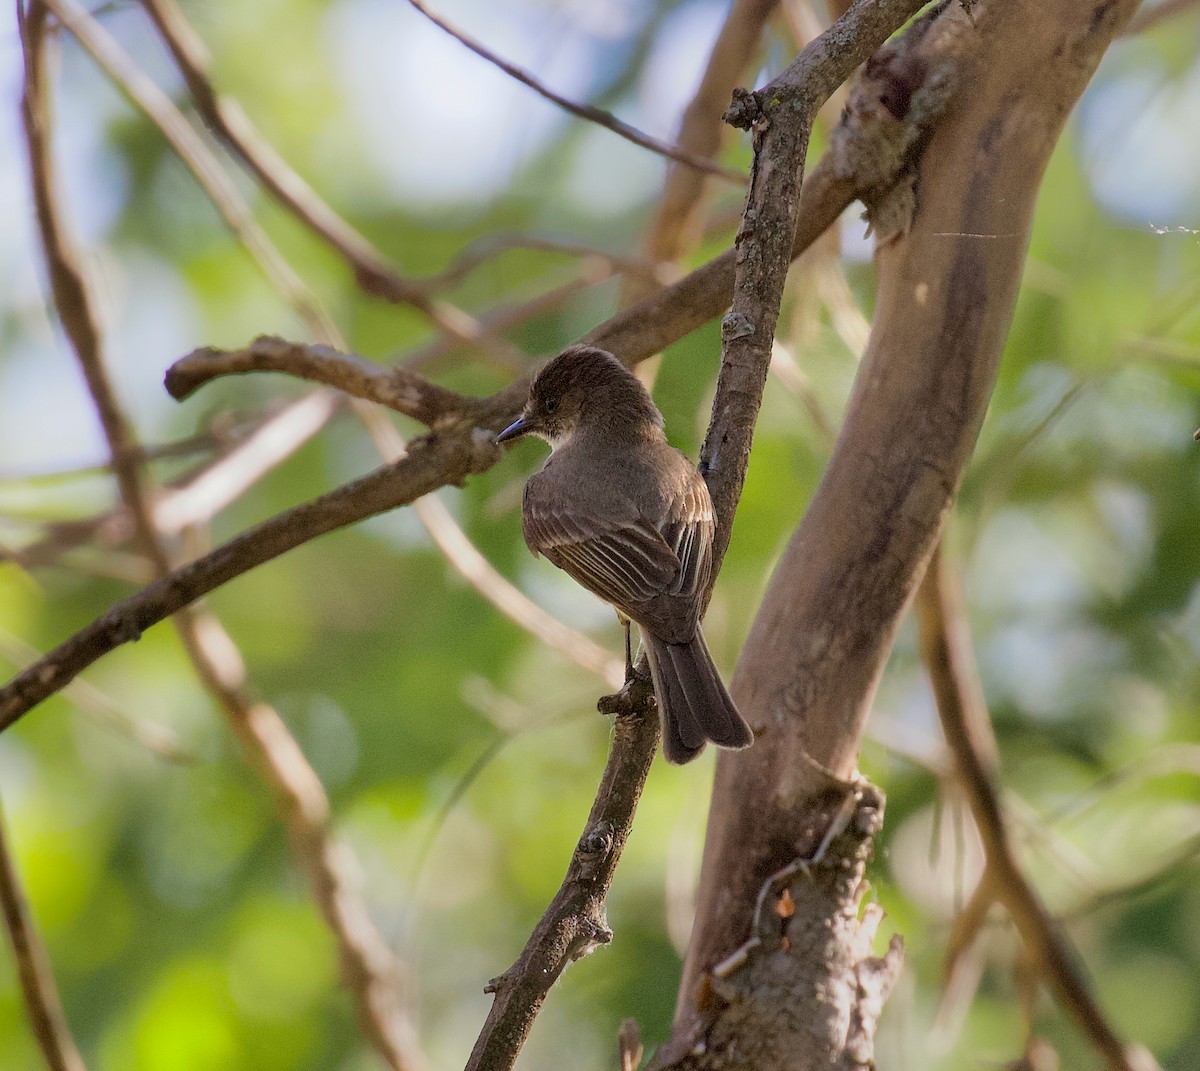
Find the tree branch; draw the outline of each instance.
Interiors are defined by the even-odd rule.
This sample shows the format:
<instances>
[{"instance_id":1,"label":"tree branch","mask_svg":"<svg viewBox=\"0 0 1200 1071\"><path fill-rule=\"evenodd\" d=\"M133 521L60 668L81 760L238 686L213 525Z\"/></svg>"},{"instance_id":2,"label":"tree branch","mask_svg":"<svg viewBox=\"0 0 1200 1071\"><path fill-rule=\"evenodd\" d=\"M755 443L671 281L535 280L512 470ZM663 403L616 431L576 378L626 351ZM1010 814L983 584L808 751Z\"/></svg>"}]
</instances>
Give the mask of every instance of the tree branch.
<instances>
[{"instance_id":1,"label":"tree branch","mask_svg":"<svg viewBox=\"0 0 1200 1071\"><path fill-rule=\"evenodd\" d=\"M279 372L310 382L321 383L355 397L372 401L433 427L456 422L475 407L475 400L446 389L401 366L388 368L354 354L338 352L328 345L305 345L270 336L260 336L243 349L229 350L207 347L197 349L172 364L165 376L166 390L177 400L183 400L214 378L258 372Z\"/></svg>"},{"instance_id":2,"label":"tree branch","mask_svg":"<svg viewBox=\"0 0 1200 1071\"><path fill-rule=\"evenodd\" d=\"M466 1071L506 1071L512 1067L547 994L567 965L612 939L603 911L606 895L632 825L633 816L656 751L658 736L657 718L646 715L649 687L637 681L634 691L623 694L620 707L605 711L615 714L613 743L584 831L576 847L564 881L512 967L486 987L496 996L467 1064Z\"/></svg>"},{"instance_id":3,"label":"tree branch","mask_svg":"<svg viewBox=\"0 0 1200 1071\"><path fill-rule=\"evenodd\" d=\"M179 616L180 635L200 679L221 708L249 760L269 788L286 823L296 859L306 875L317 906L336 943L342 980L352 997L363 1035L391 1071L423 1071L426 1066L409 1009L409 986L406 970L372 920L357 886L358 863L347 845L334 836L330 827L330 803L319 778L278 712L266 703L250 700L244 664L237 648L214 615L191 608Z\"/></svg>"},{"instance_id":4,"label":"tree branch","mask_svg":"<svg viewBox=\"0 0 1200 1071\"><path fill-rule=\"evenodd\" d=\"M699 85L681 120L677 143L695 154L711 160L719 150L725 130L722 114L733 90L758 48L764 26L779 0L733 0L707 63ZM695 239L700 228L696 225L703 203L704 175L695 169L676 166L668 170L658 208L643 243L644 255L651 265L674 263ZM653 291L654 281L643 277L630 277L625 280L622 296L626 304Z\"/></svg>"},{"instance_id":5,"label":"tree branch","mask_svg":"<svg viewBox=\"0 0 1200 1071\"><path fill-rule=\"evenodd\" d=\"M726 117L733 125L753 130L755 156L745 208L734 245L735 273L732 307L722 320L722 360L713 406L713 418L701 452L700 469L708 483L719 522L713 549L713 574L717 574L730 540L734 512L745 478L757 416L770 363L772 343L799 218L805 155L813 122L823 102L926 0L858 0L828 31L805 48L781 75L758 92L737 94Z\"/></svg>"},{"instance_id":6,"label":"tree branch","mask_svg":"<svg viewBox=\"0 0 1200 1071\"><path fill-rule=\"evenodd\" d=\"M930 677L945 738L956 763L959 783L966 794L985 849L988 890L1004 904L1041 976L1113 1071L1143 1071L1157 1066L1146 1050L1125 1045L1097 1003L1082 973L1080 957L1064 931L1057 924L1022 871L1012 845L997 782L997 753L977 672L956 571L946 566L943 549L934 550L915 602L923 659Z\"/></svg>"},{"instance_id":7,"label":"tree branch","mask_svg":"<svg viewBox=\"0 0 1200 1071\"><path fill-rule=\"evenodd\" d=\"M422 524L452 567L470 583L480 594L512 621L549 647L556 650L580 666L600 676L609 687L619 688L624 678L624 662L583 634L565 624L535 603L496 569L470 540L454 520L450 512L436 495L428 495L413 503L413 508Z\"/></svg>"},{"instance_id":8,"label":"tree branch","mask_svg":"<svg viewBox=\"0 0 1200 1071\"><path fill-rule=\"evenodd\" d=\"M543 643L558 651L584 668L601 676L611 687L620 687L624 677L624 664L584 635L571 628L541 608L502 575L474 545L435 493L416 500L413 504L415 514L449 564L484 598L503 614ZM380 409L359 400L354 405L383 460L393 462L404 456L405 443L394 425Z\"/></svg>"},{"instance_id":9,"label":"tree branch","mask_svg":"<svg viewBox=\"0 0 1200 1071\"><path fill-rule=\"evenodd\" d=\"M595 266L603 264L606 276L617 272L654 284L668 283L671 279L660 279L653 263L623 256L605 250L576 242L533 234L518 232L488 234L471 241L457 252L449 265L437 274L423 277L418 284L428 290L440 289L459 285L481 265L505 253L515 250L528 250L575 258L585 264L585 275L596 276Z\"/></svg>"},{"instance_id":10,"label":"tree branch","mask_svg":"<svg viewBox=\"0 0 1200 1071\"><path fill-rule=\"evenodd\" d=\"M506 341L494 335L469 314L442 299L433 298L418 284L406 279L388 259L323 200L260 135L238 103L217 93L207 73L209 58L205 47L174 0L141 0L172 55L205 124L293 216L336 251L350 267L359 285L368 293L413 308L441 330L461 341L498 354L506 361L521 363L520 351Z\"/></svg>"},{"instance_id":11,"label":"tree branch","mask_svg":"<svg viewBox=\"0 0 1200 1071\"><path fill-rule=\"evenodd\" d=\"M413 441L405 458L255 526L205 556L179 568L116 605L0 688L0 732L9 727L28 711L61 688L100 657L124 643L136 641L146 629L237 576L319 536L414 501L417 497L490 467L498 452L488 434L477 431L430 435Z\"/></svg>"},{"instance_id":12,"label":"tree branch","mask_svg":"<svg viewBox=\"0 0 1200 1071\"><path fill-rule=\"evenodd\" d=\"M409 4L430 21L474 53L547 100L571 114L607 129L628 141L702 173L709 174L740 185L745 182L745 176L737 171L714 164L711 159L682 146L669 144L652 137L624 122L605 110L572 101L547 87L526 70L502 58L431 10L422 0L408 0Z\"/></svg>"},{"instance_id":13,"label":"tree branch","mask_svg":"<svg viewBox=\"0 0 1200 1071\"><path fill-rule=\"evenodd\" d=\"M271 284L315 336L331 343L333 330L327 313L271 241L220 161L168 96L135 62L104 27L76 0L45 0L46 5L79 41L129 101L154 124L212 202L225 224L237 237Z\"/></svg>"},{"instance_id":14,"label":"tree branch","mask_svg":"<svg viewBox=\"0 0 1200 1071\"><path fill-rule=\"evenodd\" d=\"M16 971L36 1042L50 1071L86 1071L86 1067L72 1037L55 983L47 954L38 934L27 903L8 841L3 811L0 806L0 910L13 949ZM35 15L21 16L32 27Z\"/></svg>"}]
</instances>

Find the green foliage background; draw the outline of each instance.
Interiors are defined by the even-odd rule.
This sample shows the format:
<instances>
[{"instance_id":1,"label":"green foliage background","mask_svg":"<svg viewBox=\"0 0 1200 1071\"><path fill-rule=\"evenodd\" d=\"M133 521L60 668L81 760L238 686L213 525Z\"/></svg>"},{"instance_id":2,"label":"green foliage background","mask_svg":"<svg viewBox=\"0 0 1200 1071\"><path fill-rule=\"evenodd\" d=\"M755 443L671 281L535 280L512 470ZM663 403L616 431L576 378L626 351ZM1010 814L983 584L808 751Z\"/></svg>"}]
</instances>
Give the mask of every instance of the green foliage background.
<instances>
[{"instance_id":1,"label":"green foliage background","mask_svg":"<svg viewBox=\"0 0 1200 1071\"><path fill-rule=\"evenodd\" d=\"M1007 797L1035 880L1079 944L1101 999L1122 1031L1148 1045L1168 1070L1191 1068L1200 1042L1200 726L1198 722L1200 422L1200 237L1200 187L1194 126L1200 95L1195 14L1115 47L1066 134L1044 183L1026 277L998 386L955 525L985 688L1000 740ZM604 683L509 623L450 568L409 512L323 539L230 584L210 601L244 653L256 691L280 709L330 791L338 833L355 848L372 916L412 969L421 1039L435 1067L460 1066L488 1007L481 986L509 965L561 878L603 764L609 724L593 711ZM22 873L80 1045L93 1071L349 1071L376 1067L338 980L335 951L296 868L270 798L192 674L172 631L160 627L85 675L99 696L55 697L0 739L0 785ZM436 35L409 9L368 0L221 1L187 8L215 56L214 76L312 183L414 276L440 271L468 241L504 230L552 234L618 254L634 254L662 182L661 162L514 89L496 116L508 140L489 162L467 152L449 193L396 178L438 154L452 161L497 82L468 54L443 45L421 94L402 96L388 73L419 62ZM147 442L186 438L225 420L241 427L304 389L282 378L237 378L176 407L159 388L164 367L195 345L239 345L256 333L303 334L150 125L126 107L69 40L54 105L65 183L105 297L113 372ZM969 819L946 781L931 697L906 623L877 701L862 768L888 792L888 831L872 872L873 892L908 945L907 965L880 1032L882 1068L994 1066L1021 1051L1020 946L999 918L980 942L976 997L941 1012L940 960L954 909L972 889L979 860ZM615 942L571 968L547 1004L522 1062L526 1068L614 1068L617 1024L635 1015L651 1045L667 1035L703 832L712 755L683 770L656 765L608 905ZM3 186L18 209L0 233L0 541L16 550L45 534L50 523L106 511L115 491L104 471L68 471L104 458L72 356L46 311L16 118L21 59L10 24L2 48L5 95ZM580 7L528 0L501 12L467 0L445 10L497 48L668 137L725 12L708 0ZM800 398L771 380L734 538L706 627L719 664L731 669L776 556L818 482L829 445ZM93 542L40 569L0 563L0 660L5 670L54 645L134 587L122 549ZM620 634L604 609L523 549L516 510L521 482L541 455L527 444L444 501L488 558L535 600L618 653ZM821 277L850 283L842 297L798 271L782 322L815 397L836 422L854 374L856 337L873 302L871 265L852 259ZM429 339L416 315L366 299L334 256L259 195L257 213L363 355L393 362ZM347 413L194 538L212 544L378 464L362 427ZM696 454L720 348L710 327L670 348L655 389L674 442ZM473 312L534 295L578 276L578 259L519 249L491 259L447 296ZM617 294L614 281L586 288L513 333L530 355L548 355L611 313ZM0 1068L38 1067L9 955L0 954ZM136 6L115 6L103 21L182 101L178 84ZM432 368L440 382L481 393L501 387L511 374L458 352ZM192 761L170 763L113 727L96 705L173 733ZM1043 997L1034 1017L1069 1069L1093 1065L1073 1026ZM203 455L156 463L162 481L190 472ZM766 66L776 70L793 48L776 24ZM711 232L695 264L729 244L728 225ZM737 212L737 195L719 192L716 214ZM748 162L741 142L728 147L728 162Z\"/></svg>"}]
</instances>

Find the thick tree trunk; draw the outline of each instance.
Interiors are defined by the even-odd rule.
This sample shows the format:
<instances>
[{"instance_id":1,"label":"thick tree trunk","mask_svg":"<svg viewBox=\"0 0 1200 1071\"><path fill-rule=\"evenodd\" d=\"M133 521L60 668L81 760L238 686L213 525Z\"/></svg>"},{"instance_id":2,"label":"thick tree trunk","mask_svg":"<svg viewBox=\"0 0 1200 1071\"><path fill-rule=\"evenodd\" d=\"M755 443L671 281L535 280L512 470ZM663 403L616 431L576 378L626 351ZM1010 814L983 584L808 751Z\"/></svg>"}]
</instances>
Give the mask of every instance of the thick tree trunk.
<instances>
[{"instance_id":1,"label":"thick tree trunk","mask_svg":"<svg viewBox=\"0 0 1200 1071\"><path fill-rule=\"evenodd\" d=\"M881 799L868 785L847 798L864 722L898 624L917 583L973 448L991 391L1020 280L1037 188L1062 126L1114 35L1136 7L1136 0L995 0L973 4L972 16L951 4L890 69L905 102L916 81L942 80L955 97L919 164L912 229L878 254L879 294L873 331L838 443L820 488L779 564L734 676L733 695L759 737L752 750L719 756L694 931L681 986L675 1032L656 1060L658 1067L787 1069L872 1067L874 1025L899 963L898 947L879 961L870 953L871 919L858 920L862 870L881 816Z\"/></svg>"}]
</instances>

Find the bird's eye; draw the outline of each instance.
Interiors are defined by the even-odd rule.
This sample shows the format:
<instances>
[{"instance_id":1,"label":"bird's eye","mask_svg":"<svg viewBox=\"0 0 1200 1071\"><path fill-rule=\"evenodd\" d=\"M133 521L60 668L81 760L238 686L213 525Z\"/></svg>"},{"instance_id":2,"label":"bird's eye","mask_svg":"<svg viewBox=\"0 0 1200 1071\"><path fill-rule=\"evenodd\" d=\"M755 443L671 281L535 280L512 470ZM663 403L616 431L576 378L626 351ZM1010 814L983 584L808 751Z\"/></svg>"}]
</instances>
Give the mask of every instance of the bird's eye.
<instances>
[{"instance_id":1,"label":"bird's eye","mask_svg":"<svg viewBox=\"0 0 1200 1071\"><path fill-rule=\"evenodd\" d=\"M547 398L543 403L543 408L547 414L551 415L558 409L558 398Z\"/></svg>"}]
</instances>

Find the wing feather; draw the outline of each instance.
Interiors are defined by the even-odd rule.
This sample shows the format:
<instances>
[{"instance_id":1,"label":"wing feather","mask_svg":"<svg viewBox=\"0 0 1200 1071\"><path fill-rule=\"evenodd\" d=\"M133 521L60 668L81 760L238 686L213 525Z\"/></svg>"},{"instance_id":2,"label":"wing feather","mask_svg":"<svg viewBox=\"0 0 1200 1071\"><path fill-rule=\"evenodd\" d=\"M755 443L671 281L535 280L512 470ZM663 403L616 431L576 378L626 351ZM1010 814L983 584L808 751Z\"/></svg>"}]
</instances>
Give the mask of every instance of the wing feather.
<instances>
[{"instance_id":1,"label":"wing feather","mask_svg":"<svg viewBox=\"0 0 1200 1071\"><path fill-rule=\"evenodd\" d=\"M670 587L681 567L673 551L654 527L641 520L623 525L611 518L586 517L549 507L527 498L523 519L526 541L534 554L542 554L586 588L620 608L633 606L653 598Z\"/></svg>"},{"instance_id":2,"label":"wing feather","mask_svg":"<svg viewBox=\"0 0 1200 1071\"><path fill-rule=\"evenodd\" d=\"M699 474L692 469L682 488L666 503L665 519L639 517L635 511L583 514L571 508L579 503L548 502L540 494L531 494L534 480L527 486L523 514L524 535L532 553L543 555L586 588L638 620L636 608L666 594L696 600L709 581L714 514L707 488Z\"/></svg>"},{"instance_id":3,"label":"wing feather","mask_svg":"<svg viewBox=\"0 0 1200 1071\"><path fill-rule=\"evenodd\" d=\"M715 526L715 515L707 487L699 473L693 472L692 477L684 491L673 503L674 508L661 530L664 540L671 547L680 563L680 570L670 590L671 594L687 597L698 597L708 584L712 564L711 551Z\"/></svg>"}]
</instances>

